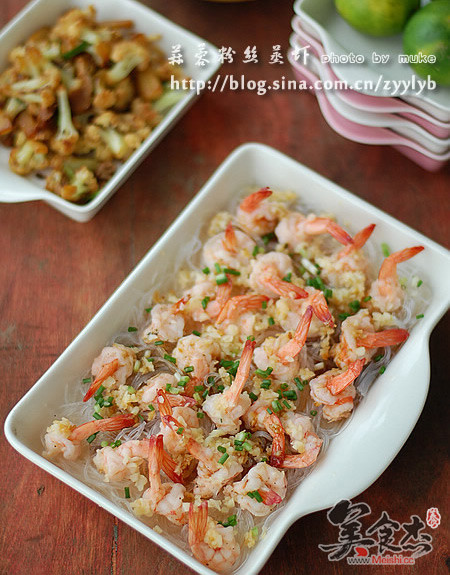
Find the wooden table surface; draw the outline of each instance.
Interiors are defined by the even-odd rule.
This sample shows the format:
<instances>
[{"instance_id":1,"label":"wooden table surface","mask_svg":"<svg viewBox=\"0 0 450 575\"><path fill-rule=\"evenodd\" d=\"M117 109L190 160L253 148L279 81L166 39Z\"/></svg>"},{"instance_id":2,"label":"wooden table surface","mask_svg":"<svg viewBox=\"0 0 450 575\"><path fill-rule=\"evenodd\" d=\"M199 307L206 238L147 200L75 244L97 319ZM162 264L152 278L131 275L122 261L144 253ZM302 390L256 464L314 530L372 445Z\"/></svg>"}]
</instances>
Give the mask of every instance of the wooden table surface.
<instances>
[{"instance_id":1,"label":"wooden table surface","mask_svg":"<svg viewBox=\"0 0 450 575\"><path fill-rule=\"evenodd\" d=\"M242 142L257 141L274 146L445 246L449 239L449 170L434 174L426 172L389 147L359 145L342 138L327 126L312 95L285 91L260 96L248 91L217 93L205 93L93 220L86 224L74 223L42 202L0 206L0 366L4 392L0 396L1 413L3 417L64 350L228 154ZM145 538L23 458L10 447L2 435L0 445L0 573L4 575L41 574L155 575L188 574L190 570ZM427 508L439 507L445 523L448 504L444 390L448 383L449 361L449 316L435 328L430 344L432 375L429 395L422 416L404 447L383 475L354 501L365 501L373 508L372 522L386 509L391 517L403 523L414 513L424 518ZM288 65L267 65L274 44L287 50L292 12L291 1L273 0L227 5L191 0L147 0L154 9L219 46L232 46L240 61L227 65L222 71L257 79L293 78ZM350 567L344 561L330 563L317 544L337 542L338 530L327 521L326 512L317 512L294 523L262 571L263 575L328 573L337 574L365 572L364 568ZM382 567L385 574L444 574L448 535L443 524L432 532L434 550L411 566ZM0 21L4 25L25 4L25 0L1 0ZM244 48L255 44L266 63L253 66L241 63Z\"/></svg>"}]
</instances>

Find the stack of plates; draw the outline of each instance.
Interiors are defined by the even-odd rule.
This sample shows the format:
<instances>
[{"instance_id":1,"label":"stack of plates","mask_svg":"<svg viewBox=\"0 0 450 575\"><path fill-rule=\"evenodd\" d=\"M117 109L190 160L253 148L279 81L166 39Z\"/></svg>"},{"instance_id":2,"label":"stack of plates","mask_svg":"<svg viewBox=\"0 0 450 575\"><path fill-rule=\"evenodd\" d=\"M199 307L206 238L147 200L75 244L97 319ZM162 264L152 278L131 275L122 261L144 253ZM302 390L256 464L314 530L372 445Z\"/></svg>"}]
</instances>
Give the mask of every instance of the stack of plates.
<instances>
[{"instance_id":1,"label":"stack of plates","mask_svg":"<svg viewBox=\"0 0 450 575\"><path fill-rule=\"evenodd\" d=\"M330 126L341 135L354 141L368 144L391 145L425 169L436 172L450 159L450 89L426 87L419 91L426 81L416 76L408 64L398 63L398 56L402 53L401 38L372 38L359 33L348 25L337 13L332 0L297 0L294 5L295 15L292 21L293 33L290 39L289 59L297 79L305 81L311 90L315 92L323 115ZM400 90L406 93L400 97L393 95ZM378 64L381 54L387 62ZM363 63L353 62L357 58L365 58ZM399 86L398 81L409 82Z\"/></svg>"}]
</instances>

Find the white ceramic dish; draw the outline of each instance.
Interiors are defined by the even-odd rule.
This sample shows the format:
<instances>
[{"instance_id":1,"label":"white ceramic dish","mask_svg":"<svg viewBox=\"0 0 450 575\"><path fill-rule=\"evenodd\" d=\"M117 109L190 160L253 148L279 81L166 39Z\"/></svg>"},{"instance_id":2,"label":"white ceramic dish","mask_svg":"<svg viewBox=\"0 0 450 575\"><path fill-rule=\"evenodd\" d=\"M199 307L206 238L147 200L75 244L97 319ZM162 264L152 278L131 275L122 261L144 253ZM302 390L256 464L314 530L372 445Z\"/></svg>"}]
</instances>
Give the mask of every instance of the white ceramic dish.
<instances>
[{"instance_id":1,"label":"white ceramic dish","mask_svg":"<svg viewBox=\"0 0 450 575\"><path fill-rule=\"evenodd\" d=\"M428 133L440 139L450 139L450 123L441 121L437 119L416 107L410 105L398 98L382 98L365 94L351 90L336 90L337 97L349 105L365 112L394 115L401 119L406 119L411 122L420 126ZM292 27L297 36L305 46L309 46L315 55L320 58L325 54L325 50L321 42L305 30L303 23L297 15L292 20ZM334 81L339 80L330 65L321 61L321 66L328 77Z\"/></svg>"},{"instance_id":2,"label":"white ceramic dish","mask_svg":"<svg viewBox=\"0 0 450 575\"><path fill-rule=\"evenodd\" d=\"M450 149L450 139L442 139L434 136L416 124L405 118L400 117L393 114L388 114L377 112L368 112L360 109L356 106L349 103L339 97L339 91L327 90L326 96L336 111L345 118L353 122L370 127L380 127L388 128L412 140L422 146L427 150L436 154L446 154ZM302 48L308 45L315 55L315 69L323 82L333 82L334 78L330 69L319 60L322 52L318 51L318 47L314 48L309 39L302 35L296 30L295 34L291 38L290 43L293 48Z\"/></svg>"},{"instance_id":3,"label":"white ceramic dish","mask_svg":"<svg viewBox=\"0 0 450 575\"><path fill-rule=\"evenodd\" d=\"M408 340L373 386L342 433L332 440L329 447L314 469L294 492L287 504L274 516L267 534L250 552L248 560L235 571L236 575L256 575L291 524L304 515L332 506L341 499L354 497L371 485L390 463L405 442L421 413L428 389L430 371L428 345L430 333L450 303L450 258L446 250L393 218L293 160L270 148L259 144L247 144L236 149L222 165L87 326L53 365L11 411L5 423L5 434L11 445L27 458L113 514L165 549L201 575L212 575L212 571L198 562L187 553L91 488L42 457L41 432L54 418L55 409L63 402L65 382L76 381L90 366L95 355L113 335L129 324L131 309L156 283L170 282L174 264L189 254L186 238L197 232L199 224L206 222L219 210L227 207L250 185L290 189L305 197L312 209L335 213L342 224L354 231L373 222L378 224L374 233L376 242L386 241L393 250L421 243L427 249L414 260L418 275L431 287L432 299L421 322L412 329Z\"/></svg>"},{"instance_id":4,"label":"white ceramic dish","mask_svg":"<svg viewBox=\"0 0 450 575\"><path fill-rule=\"evenodd\" d=\"M130 19L134 21L136 30L148 34L158 33L162 35L159 45L169 56L173 44L181 44L185 57L185 74L195 80L208 81L220 66L217 56L217 48L134 0L34 0L23 9L0 33L0 70L6 67L9 52L40 27L53 24L65 11L77 7L83 8L91 4L96 7L99 20ZM22 177L15 174L8 168L9 148L0 145L0 176L2 183L0 194L0 202L20 202L36 200L42 200L74 220L84 222L90 220L101 208L162 138L182 116L192 104L197 96L196 91L188 91L184 97L168 112L160 123L138 149L119 167L114 175L91 201L85 205L76 205L44 189L44 183L36 177ZM210 65L203 67L195 66L195 53L200 43L204 43L209 53Z\"/></svg>"},{"instance_id":5,"label":"white ceramic dish","mask_svg":"<svg viewBox=\"0 0 450 575\"><path fill-rule=\"evenodd\" d=\"M450 158L450 151L443 154L437 154L430 151L422 145L388 128L369 126L364 125L348 119L341 115L332 105L329 92L322 90L315 90L315 86L321 82L318 70L320 64L318 60L310 54L307 67L294 60L293 51L288 53L288 58L298 80L305 81L311 91L315 92L322 114L329 125L340 135L356 142L372 145L391 145L425 169L431 171L436 171L442 168Z\"/></svg>"},{"instance_id":6,"label":"white ceramic dish","mask_svg":"<svg viewBox=\"0 0 450 575\"><path fill-rule=\"evenodd\" d=\"M364 64L340 63L331 62L331 66L338 77L352 85L359 81L370 80L375 87L382 73L383 79L394 81L410 81L415 75L416 81L421 79L416 76L408 64L398 64L398 55L403 53L401 35L385 38L375 38L360 33L347 24L343 18L337 13L333 0L296 0L294 7L295 12L307 26L307 31L318 37L324 45L327 54L334 54L338 56L363 55L365 59ZM450 121L450 88L438 87L434 90L426 89L418 96L409 95L402 97L404 100L420 107L439 119L446 122ZM367 84L361 88L357 86L359 92L381 97L389 97L393 94L390 89L386 90L381 88L376 91L371 89ZM372 63L372 52L390 56L389 62L384 65Z\"/></svg>"}]
</instances>

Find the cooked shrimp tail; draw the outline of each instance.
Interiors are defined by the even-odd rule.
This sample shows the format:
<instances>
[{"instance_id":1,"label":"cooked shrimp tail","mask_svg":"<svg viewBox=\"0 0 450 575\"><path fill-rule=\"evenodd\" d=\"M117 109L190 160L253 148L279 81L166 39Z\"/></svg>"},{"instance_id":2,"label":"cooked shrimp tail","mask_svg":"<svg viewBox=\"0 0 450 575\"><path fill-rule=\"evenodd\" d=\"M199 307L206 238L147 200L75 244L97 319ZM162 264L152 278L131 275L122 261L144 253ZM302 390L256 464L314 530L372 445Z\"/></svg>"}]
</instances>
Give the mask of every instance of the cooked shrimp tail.
<instances>
[{"instance_id":1,"label":"cooked shrimp tail","mask_svg":"<svg viewBox=\"0 0 450 575\"><path fill-rule=\"evenodd\" d=\"M405 341L409 336L409 332L404 329L390 329L379 332L366 334L365 336L357 340L357 345L367 348L387 347L399 344Z\"/></svg>"},{"instance_id":2,"label":"cooked shrimp tail","mask_svg":"<svg viewBox=\"0 0 450 575\"><path fill-rule=\"evenodd\" d=\"M349 244L338 253L338 258L344 257L355 251L360 250L366 243L373 232L377 224L372 224L359 231L353 238L353 244Z\"/></svg>"},{"instance_id":3,"label":"cooked shrimp tail","mask_svg":"<svg viewBox=\"0 0 450 575\"><path fill-rule=\"evenodd\" d=\"M378 277L379 283L379 289L381 294L386 296L388 294L389 288L385 283L396 278L396 269L398 264L408 260L424 250L424 246L416 246L414 247L410 247L393 253L384 260L381 266Z\"/></svg>"},{"instance_id":4,"label":"cooked shrimp tail","mask_svg":"<svg viewBox=\"0 0 450 575\"><path fill-rule=\"evenodd\" d=\"M179 483L183 484L184 482L182 476L176 472L177 464L167 452L162 448L161 461L161 466L164 472L171 481L175 483Z\"/></svg>"},{"instance_id":5,"label":"cooked shrimp tail","mask_svg":"<svg viewBox=\"0 0 450 575\"><path fill-rule=\"evenodd\" d=\"M159 409L161 417L166 416L172 416L173 412L172 407L167 394L163 390L159 389L157 393L157 402Z\"/></svg>"},{"instance_id":6,"label":"cooked shrimp tail","mask_svg":"<svg viewBox=\"0 0 450 575\"><path fill-rule=\"evenodd\" d=\"M174 314L180 313L188 302L190 298L190 295L186 294L188 295L185 295L175 303L172 306L172 310Z\"/></svg>"},{"instance_id":7,"label":"cooked shrimp tail","mask_svg":"<svg viewBox=\"0 0 450 575\"><path fill-rule=\"evenodd\" d=\"M312 306L308 306L299 323L292 339L284 345L278 350L277 355L282 362L286 362L295 357L299 354L305 343L312 318L313 312Z\"/></svg>"},{"instance_id":8,"label":"cooked shrimp tail","mask_svg":"<svg viewBox=\"0 0 450 575\"><path fill-rule=\"evenodd\" d=\"M310 302L314 312L317 317L321 322L330 327L334 327L335 325L333 317L329 309L324 295L322 291L318 290L310 297Z\"/></svg>"},{"instance_id":9,"label":"cooked shrimp tail","mask_svg":"<svg viewBox=\"0 0 450 575\"><path fill-rule=\"evenodd\" d=\"M360 374L362 370L365 363L365 359L361 359L355 361L351 363L346 371L338 375L331 378L327 381L326 386L333 395L337 395L341 392L357 378Z\"/></svg>"},{"instance_id":10,"label":"cooked shrimp tail","mask_svg":"<svg viewBox=\"0 0 450 575\"><path fill-rule=\"evenodd\" d=\"M241 210L248 213L254 211L261 202L265 199L272 195L272 191L267 187L266 188L262 188L256 192L255 192L248 196L241 202L240 207Z\"/></svg>"},{"instance_id":11,"label":"cooked shrimp tail","mask_svg":"<svg viewBox=\"0 0 450 575\"><path fill-rule=\"evenodd\" d=\"M231 275L226 274L227 282L218 286L216 296L214 300L208 303L206 310L207 314L213 319L219 316L230 298L233 287Z\"/></svg>"},{"instance_id":12,"label":"cooked shrimp tail","mask_svg":"<svg viewBox=\"0 0 450 575\"><path fill-rule=\"evenodd\" d=\"M272 437L273 439L271 455L269 461L270 465L276 467L280 467L283 461L285 454L285 432L280 420L276 414L273 413L264 418L264 423L265 427Z\"/></svg>"},{"instance_id":13,"label":"cooked shrimp tail","mask_svg":"<svg viewBox=\"0 0 450 575\"><path fill-rule=\"evenodd\" d=\"M231 222L230 222L225 229L224 238L222 241L224 249L229 252L235 254L237 251L238 244L234 228Z\"/></svg>"},{"instance_id":14,"label":"cooked shrimp tail","mask_svg":"<svg viewBox=\"0 0 450 575\"><path fill-rule=\"evenodd\" d=\"M68 438L70 441L79 442L100 431L117 431L132 426L137 422L134 416L130 414L120 414L106 419L95 420L88 422L76 427L71 433Z\"/></svg>"},{"instance_id":15,"label":"cooked shrimp tail","mask_svg":"<svg viewBox=\"0 0 450 575\"><path fill-rule=\"evenodd\" d=\"M163 436L161 435L153 436L149 437L149 453L148 457L149 479L151 484L155 483L159 484L159 488L161 485L160 471L162 467L163 457Z\"/></svg>"},{"instance_id":16,"label":"cooked shrimp tail","mask_svg":"<svg viewBox=\"0 0 450 575\"><path fill-rule=\"evenodd\" d=\"M281 279L275 276L266 276L261 278L261 282L277 294L283 297L288 297L292 299L298 299L307 297L308 293L302 288L297 286L290 282Z\"/></svg>"},{"instance_id":17,"label":"cooked shrimp tail","mask_svg":"<svg viewBox=\"0 0 450 575\"><path fill-rule=\"evenodd\" d=\"M179 394L167 394L166 396L169 402L171 407L184 407L188 406L191 407L196 405L196 400L191 397Z\"/></svg>"},{"instance_id":18,"label":"cooked shrimp tail","mask_svg":"<svg viewBox=\"0 0 450 575\"><path fill-rule=\"evenodd\" d=\"M195 440L190 437L187 442L186 446L191 455L197 460L202 462L206 467L211 468L219 467L218 465L216 466L212 460L210 454L208 450Z\"/></svg>"},{"instance_id":19,"label":"cooked shrimp tail","mask_svg":"<svg viewBox=\"0 0 450 575\"><path fill-rule=\"evenodd\" d=\"M282 468L295 469L307 467L316 461L320 451L321 446L323 442L314 432L307 432L305 435L306 439L305 450L302 454L286 455L282 464Z\"/></svg>"},{"instance_id":20,"label":"cooked shrimp tail","mask_svg":"<svg viewBox=\"0 0 450 575\"><path fill-rule=\"evenodd\" d=\"M278 505L282 501L282 497L274 491L270 489L268 489L260 488L258 491L262 499L262 502L266 505L270 506L274 505Z\"/></svg>"},{"instance_id":21,"label":"cooked shrimp tail","mask_svg":"<svg viewBox=\"0 0 450 575\"><path fill-rule=\"evenodd\" d=\"M193 503L190 504L189 513L189 544L195 557L200 561L202 561L203 557L197 557L195 550L198 543L203 542L207 530L208 514L208 501L202 501L198 507L195 507Z\"/></svg>"},{"instance_id":22,"label":"cooked shrimp tail","mask_svg":"<svg viewBox=\"0 0 450 575\"><path fill-rule=\"evenodd\" d=\"M227 391L227 397L232 406L236 404L245 384L247 381L249 375L252 359L253 352L257 343L253 340L247 340L244 347L235 379L230 387Z\"/></svg>"},{"instance_id":23,"label":"cooked shrimp tail","mask_svg":"<svg viewBox=\"0 0 450 575\"><path fill-rule=\"evenodd\" d=\"M329 233L331 235L340 243L344 245L354 244L351 236L335 222L328 218L322 218L318 217L304 222L304 231L309 235L317 235L325 233Z\"/></svg>"},{"instance_id":24,"label":"cooked shrimp tail","mask_svg":"<svg viewBox=\"0 0 450 575\"><path fill-rule=\"evenodd\" d=\"M184 426L172 415L162 415L161 418L162 422L168 427L170 427L173 431L177 432L180 436L183 435L184 430Z\"/></svg>"},{"instance_id":25,"label":"cooked shrimp tail","mask_svg":"<svg viewBox=\"0 0 450 575\"><path fill-rule=\"evenodd\" d=\"M114 360L102 367L102 368L88 390L83 399L83 403L84 402L88 401L96 392L100 387L103 382L117 371L119 367L119 363L118 359L114 359Z\"/></svg>"}]
</instances>

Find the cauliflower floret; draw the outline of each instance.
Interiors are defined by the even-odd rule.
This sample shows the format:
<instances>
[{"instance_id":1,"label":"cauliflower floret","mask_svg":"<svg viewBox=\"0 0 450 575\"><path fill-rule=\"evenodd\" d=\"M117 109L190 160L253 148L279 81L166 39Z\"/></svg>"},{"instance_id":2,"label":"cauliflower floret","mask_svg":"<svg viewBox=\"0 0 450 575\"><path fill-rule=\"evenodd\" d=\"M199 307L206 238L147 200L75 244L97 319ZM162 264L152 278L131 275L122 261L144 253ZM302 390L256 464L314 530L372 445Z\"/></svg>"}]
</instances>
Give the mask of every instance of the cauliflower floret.
<instances>
[{"instance_id":1,"label":"cauliflower floret","mask_svg":"<svg viewBox=\"0 0 450 575\"><path fill-rule=\"evenodd\" d=\"M49 163L48 156L48 148L44 143L32 140L27 140L19 147L15 147L11 152L9 159L9 165L14 172L20 175L26 175L35 170L41 170L47 168Z\"/></svg>"}]
</instances>

